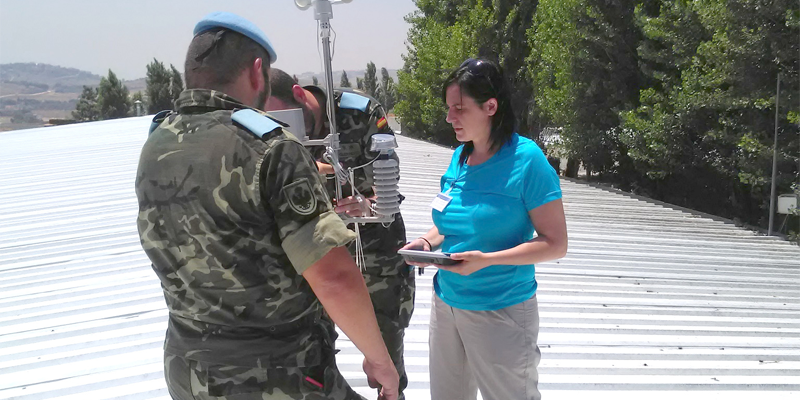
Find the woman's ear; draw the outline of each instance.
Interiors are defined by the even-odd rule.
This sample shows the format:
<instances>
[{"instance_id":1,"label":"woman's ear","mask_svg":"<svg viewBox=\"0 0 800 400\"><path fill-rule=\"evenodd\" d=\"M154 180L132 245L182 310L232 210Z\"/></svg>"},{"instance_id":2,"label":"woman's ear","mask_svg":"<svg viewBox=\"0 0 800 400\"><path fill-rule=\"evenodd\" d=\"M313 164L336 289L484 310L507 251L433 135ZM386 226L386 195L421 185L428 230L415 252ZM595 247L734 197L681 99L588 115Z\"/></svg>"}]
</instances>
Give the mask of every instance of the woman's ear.
<instances>
[{"instance_id":1,"label":"woman's ear","mask_svg":"<svg viewBox=\"0 0 800 400\"><path fill-rule=\"evenodd\" d=\"M487 114L489 116L493 116L497 113L498 107L498 102L496 98L490 98L490 99L485 102L484 101L483 107L482 107Z\"/></svg>"}]
</instances>

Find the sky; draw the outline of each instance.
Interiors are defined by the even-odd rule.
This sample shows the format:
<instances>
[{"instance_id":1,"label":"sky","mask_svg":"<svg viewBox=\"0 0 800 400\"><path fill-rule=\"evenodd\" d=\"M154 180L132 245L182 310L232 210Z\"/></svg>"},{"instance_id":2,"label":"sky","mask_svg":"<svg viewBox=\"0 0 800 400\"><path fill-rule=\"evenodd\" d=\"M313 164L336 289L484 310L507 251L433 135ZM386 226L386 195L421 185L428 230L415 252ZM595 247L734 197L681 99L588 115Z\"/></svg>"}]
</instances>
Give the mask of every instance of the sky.
<instances>
[{"instance_id":1,"label":"sky","mask_svg":"<svg viewBox=\"0 0 800 400\"><path fill-rule=\"evenodd\" d=\"M229 11L248 18L268 35L279 57L273 66L294 74L322 71L313 9L302 11L296 8L293 0L145 0L131 1L109 0L0 0L0 63L29 62L46 63L88 71L103 76L110 68L121 78L130 80L145 77L147 64L155 58L168 65L173 64L181 71L194 26L205 15L214 11ZM408 26L403 17L416 10L413 0L354 0L350 3L334 5L332 25L337 34L333 63L333 70L362 70L370 60L379 68L396 69L402 67Z\"/></svg>"}]
</instances>

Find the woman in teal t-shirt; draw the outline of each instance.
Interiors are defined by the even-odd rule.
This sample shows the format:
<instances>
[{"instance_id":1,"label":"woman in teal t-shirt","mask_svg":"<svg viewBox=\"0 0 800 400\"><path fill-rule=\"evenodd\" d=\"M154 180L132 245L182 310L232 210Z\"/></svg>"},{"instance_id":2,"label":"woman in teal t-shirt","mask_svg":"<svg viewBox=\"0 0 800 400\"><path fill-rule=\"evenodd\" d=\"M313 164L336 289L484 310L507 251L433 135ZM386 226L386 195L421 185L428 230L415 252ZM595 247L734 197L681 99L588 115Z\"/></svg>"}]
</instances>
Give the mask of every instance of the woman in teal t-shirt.
<instances>
[{"instance_id":1,"label":"woman in teal t-shirt","mask_svg":"<svg viewBox=\"0 0 800 400\"><path fill-rule=\"evenodd\" d=\"M430 378L432 399L475 399L479 388L484 399L539 399L537 367L540 355L537 343L539 324L534 264L563 257L567 249L567 233L558 176L534 142L515 133L515 121L508 88L499 65L486 60L468 59L448 77L442 89L442 96L448 108L447 120L454 129L457 140L464 144L455 150L449 167L441 179L441 192L432 205L433 228L423 236L409 243L404 248L430 250L439 247L460 264L440 267L434 279L434 295L430 327Z\"/></svg>"}]
</instances>

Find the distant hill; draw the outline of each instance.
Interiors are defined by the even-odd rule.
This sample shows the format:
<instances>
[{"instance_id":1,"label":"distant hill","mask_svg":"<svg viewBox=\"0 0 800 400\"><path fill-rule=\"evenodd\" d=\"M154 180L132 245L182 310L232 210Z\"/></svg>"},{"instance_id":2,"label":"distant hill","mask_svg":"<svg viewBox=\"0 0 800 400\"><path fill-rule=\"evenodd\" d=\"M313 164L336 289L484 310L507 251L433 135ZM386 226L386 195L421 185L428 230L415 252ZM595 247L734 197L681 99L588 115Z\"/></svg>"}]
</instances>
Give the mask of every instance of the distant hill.
<instances>
[{"instance_id":1,"label":"distant hill","mask_svg":"<svg viewBox=\"0 0 800 400\"><path fill-rule=\"evenodd\" d=\"M10 63L0 65L0 131L4 130L21 129L43 125L51 119L69 119L84 86L96 87L100 82L102 76L81 70L41 63ZM144 91L146 87L145 78L123 82L130 92Z\"/></svg>"},{"instance_id":2,"label":"distant hill","mask_svg":"<svg viewBox=\"0 0 800 400\"><path fill-rule=\"evenodd\" d=\"M81 70L40 63L13 63L11 64L0 64L0 84L2 88L0 94L4 95L11 94L8 85L13 85L15 90L20 86L34 88L46 87L44 91L49 90L61 93L80 92L83 85L96 86L100 80L100 76Z\"/></svg>"},{"instance_id":3,"label":"distant hill","mask_svg":"<svg viewBox=\"0 0 800 400\"><path fill-rule=\"evenodd\" d=\"M4 130L21 129L43 125L50 119L69 119L84 86L96 87L102 79L100 75L77 69L41 63L9 63L0 65L0 131ZM146 89L145 78L122 81L132 94ZM323 73L306 72L298 75L299 83L303 85L312 84L315 75L321 84L324 82ZM358 78L363 78L366 70L346 70L350 83L355 87ZM338 87L342 71L338 70L333 73L334 84ZM389 74L397 83L397 69L389 69ZM380 79L380 66L378 66L378 79Z\"/></svg>"}]
</instances>

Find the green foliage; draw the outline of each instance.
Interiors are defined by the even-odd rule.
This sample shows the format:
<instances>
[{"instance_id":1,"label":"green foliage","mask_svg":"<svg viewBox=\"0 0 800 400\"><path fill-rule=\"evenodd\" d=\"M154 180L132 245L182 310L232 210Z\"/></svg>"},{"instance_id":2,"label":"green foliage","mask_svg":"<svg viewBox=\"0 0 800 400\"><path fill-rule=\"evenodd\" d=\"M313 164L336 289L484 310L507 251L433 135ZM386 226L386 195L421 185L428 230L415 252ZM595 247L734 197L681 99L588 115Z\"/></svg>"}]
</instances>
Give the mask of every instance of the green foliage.
<instances>
[{"instance_id":1,"label":"green foliage","mask_svg":"<svg viewBox=\"0 0 800 400\"><path fill-rule=\"evenodd\" d=\"M340 87L345 88L350 88L351 86L351 84L348 78L346 71L343 70L343 72L341 76L340 85Z\"/></svg>"},{"instance_id":2,"label":"green foliage","mask_svg":"<svg viewBox=\"0 0 800 400\"><path fill-rule=\"evenodd\" d=\"M637 102L639 86L636 45L639 39L633 21L635 0L622 0L611 3L597 0L542 0L539 5L533 25L528 31L533 50L528 60L537 100L539 120L561 129L561 141L565 151L571 158L581 160L588 171L595 171L605 174L629 174L632 168L627 158L627 147L620 141L619 114Z\"/></svg>"},{"instance_id":3,"label":"green foliage","mask_svg":"<svg viewBox=\"0 0 800 400\"><path fill-rule=\"evenodd\" d=\"M396 103L398 95L397 91L397 87L393 79L386 68L381 68L381 82L377 89L376 97L384 107L387 112L393 109L393 108Z\"/></svg>"},{"instance_id":4,"label":"green foliage","mask_svg":"<svg viewBox=\"0 0 800 400\"><path fill-rule=\"evenodd\" d=\"M98 92L97 88L87 87L89 86L83 86L83 90L78 99L75 111L72 112L73 119L83 122L86 121L96 121L100 119L100 108L98 102Z\"/></svg>"},{"instance_id":5,"label":"green foliage","mask_svg":"<svg viewBox=\"0 0 800 400\"><path fill-rule=\"evenodd\" d=\"M33 111L26 109L21 110L17 110L12 113L10 120L11 123L20 124L42 124L43 122L41 118L36 115L31 112Z\"/></svg>"},{"instance_id":6,"label":"green foliage","mask_svg":"<svg viewBox=\"0 0 800 400\"><path fill-rule=\"evenodd\" d=\"M416 4L421 10L405 18L411 25L408 41L410 45L408 52L404 57L405 64L403 69L398 72L399 81L397 90L401 100L395 105L395 112L402 118L404 134L451 145L457 144L451 128L445 121L446 111L441 98L441 87L448 74L465 59L478 53L478 43L485 40L485 33L490 25L488 10L475 1L451 2L420 1ZM462 3L457 7L458 19L454 21L450 18L455 16L448 7L440 9L435 6L440 3Z\"/></svg>"},{"instance_id":7,"label":"green foliage","mask_svg":"<svg viewBox=\"0 0 800 400\"><path fill-rule=\"evenodd\" d=\"M100 115L101 119L111 119L127 117L131 106L131 102L128 89L110 69L107 77L101 78L97 94L97 101L99 105Z\"/></svg>"},{"instance_id":8,"label":"green foliage","mask_svg":"<svg viewBox=\"0 0 800 400\"><path fill-rule=\"evenodd\" d=\"M163 110L171 110L174 106L173 104L183 90L183 81L180 72L172 65L167 69L164 64L156 59L147 65L146 84L146 93L148 100L148 106L147 110L149 114L153 114Z\"/></svg>"},{"instance_id":9,"label":"green foliage","mask_svg":"<svg viewBox=\"0 0 800 400\"><path fill-rule=\"evenodd\" d=\"M798 30L793 18L798 14L797 2L789 1L727 0L705 0L693 2L660 1L658 9L653 13L641 7L637 10L637 23L645 37L639 49L646 87L640 92L640 107L622 113L625 144L630 147L629 155L648 179L640 181L642 188L655 197L761 225L768 219L769 189L771 181L773 134L774 130L776 79L779 72L783 75L784 86L780 98L778 180L779 192L785 192L798 175L796 150L798 146L796 112L790 110L798 101Z\"/></svg>"},{"instance_id":10,"label":"green foliage","mask_svg":"<svg viewBox=\"0 0 800 400\"><path fill-rule=\"evenodd\" d=\"M787 192L791 183L800 179L798 163L800 104L800 4L795 0L557 0L526 1L494 0L415 0L418 11L406 17L410 27L404 67L398 74L396 113L402 118L404 134L450 145L457 145L445 116L440 87L447 74L467 57L479 56L499 61L512 85L520 133L539 139L540 132L559 132L557 154L582 162L589 174L661 200L764 226L769 202L776 100L780 102L778 113L778 192ZM776 79L780 72L783 81L780 98L776 99Z\"/></svg>"},{"instance_id":11,"label":"green foliage","mask_svg":"<svg viewBox=\"0 0 800 400\"><path fill-rule=\"evenodd\" d=\"M367 94L372 97L377 98L378 84L376 67L374 63L370 61L367 65L365 75L363 79L362 90Z\"/></svg>"},{"instance_id":12,"label":"green foliage","mask_svg":"<svg viewBox=\"0 0 800 400\"><path fill-rule=\"evenodd\" d=\"M319 82L317 77L316 76L312 76L312 84L316 86L319 86Z\"/></svg>"},{"instance_id":13,"label":"green foliage","mask_svg":"<svg viewBox=\"0 0 800 400\"><path fill-rule=\"evenodd\" d=\"M179 97L180 93L184 90L184 86L182 77L179 71L171 64L170 67L170 95L172 99L173 103Z\"/></svg>"}]
</instances>

